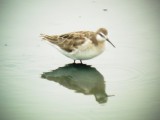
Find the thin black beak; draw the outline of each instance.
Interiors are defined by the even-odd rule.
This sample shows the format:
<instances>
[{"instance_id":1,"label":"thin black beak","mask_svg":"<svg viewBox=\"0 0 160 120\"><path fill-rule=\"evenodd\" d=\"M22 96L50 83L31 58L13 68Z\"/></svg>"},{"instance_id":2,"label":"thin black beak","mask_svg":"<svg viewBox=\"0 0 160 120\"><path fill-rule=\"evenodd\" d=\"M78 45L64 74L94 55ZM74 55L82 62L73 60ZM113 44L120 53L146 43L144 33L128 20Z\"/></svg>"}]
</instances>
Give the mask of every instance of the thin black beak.
<instances>
[{"instance_id":1,"label":"thin black beak","mask_svg":"<svg viewBox=\"0 0 160 120\"><path fill-rule=\"evenodd\" d=\"M114 47L115 47L111 41L107 38L105 39Z\"/></svg>"}]
</instances>

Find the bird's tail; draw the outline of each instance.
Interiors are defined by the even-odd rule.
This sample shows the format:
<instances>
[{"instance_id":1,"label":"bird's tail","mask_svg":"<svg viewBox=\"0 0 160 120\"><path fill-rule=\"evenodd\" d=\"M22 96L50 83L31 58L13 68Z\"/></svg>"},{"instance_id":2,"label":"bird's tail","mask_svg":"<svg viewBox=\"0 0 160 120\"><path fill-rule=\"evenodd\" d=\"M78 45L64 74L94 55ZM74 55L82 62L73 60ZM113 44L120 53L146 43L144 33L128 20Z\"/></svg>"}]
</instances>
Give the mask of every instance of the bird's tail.
<instances>
[{"instance_id":1,"label":"bird's tail","mask_svg":"<svg viewBox=\"0 0 160 120\"><path fill-rule=\"evenodd\" d=\"M40 37L44 40L48 40L46 39L50 36L44 34L40 34Z\"/></svg>"},{"instance_id":2,"label":"bird's tail","mask_svg":"<svg viewBox=\"0 0 160 120\"><path fill-rule=\"evenodd\" d=\"M44 40L48 41L52 43L55 43L57 40L57 36L56 35L54 36L44 34L40 34L40 37Z\"/></svg>"}]
</instances>

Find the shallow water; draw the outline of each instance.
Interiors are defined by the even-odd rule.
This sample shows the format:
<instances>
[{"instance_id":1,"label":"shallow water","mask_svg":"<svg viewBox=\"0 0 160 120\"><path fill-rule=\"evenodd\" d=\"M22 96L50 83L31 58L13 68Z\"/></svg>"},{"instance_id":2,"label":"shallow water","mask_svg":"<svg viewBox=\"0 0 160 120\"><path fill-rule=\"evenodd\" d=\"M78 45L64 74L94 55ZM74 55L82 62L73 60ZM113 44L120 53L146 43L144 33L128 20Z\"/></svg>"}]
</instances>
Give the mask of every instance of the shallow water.
<instances>
[{"instance_id":1,"label":"shallow water","mask_svg":"<svg viewBox=\"0 0 160 120\"><path fill-rule=\"evenodd\" d=\"M160 77L159 71L160 67L160 54L159 47L160 41L159 28L159 14L160 10L159 5L159 1L138 0L132 1L124 0L120 1L102 0L98 1L86 0L77 1L71 0L65 3L60 0L54 1L47 0L43 2L35 1L24 2L17 0L13 2L9 1L0 1L0 13L1 17L0 22L1 29L0 54L0 120L73 120L71 119L80 120L118 120L159 120L160 97L159 93ZM115 44L116 48L114 48L110 45L106 44L106 50L103 54L96 58L88 61L83 61L84 65L78 64L72 64L73 61L60 54L56 49L40 40L39 33L58 34L78 30L95 30L102 26L108 28L110 40ZM71 5L73 7L67 7Z\"/></svg>"}]
</instances>

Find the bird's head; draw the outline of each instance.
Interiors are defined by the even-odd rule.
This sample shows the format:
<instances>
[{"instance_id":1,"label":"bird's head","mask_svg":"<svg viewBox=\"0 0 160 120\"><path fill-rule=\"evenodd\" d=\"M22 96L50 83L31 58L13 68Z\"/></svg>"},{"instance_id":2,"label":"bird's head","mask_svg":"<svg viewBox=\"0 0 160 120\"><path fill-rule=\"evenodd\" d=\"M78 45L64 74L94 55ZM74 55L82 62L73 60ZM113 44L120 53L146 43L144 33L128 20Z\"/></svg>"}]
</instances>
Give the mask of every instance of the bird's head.
<instances>
[{"instance_id":1,"label":"bird's head","mask_svg":"<svg viewBox=\"0 0 160 120\"><path fill-rule=\"evenodd\" d=\"M108 39L108 31L104 28L99 28L96 33L96 39L99 41L107 41L114 47L115 47L112 42Z\"/></svg>"}]
</instances>

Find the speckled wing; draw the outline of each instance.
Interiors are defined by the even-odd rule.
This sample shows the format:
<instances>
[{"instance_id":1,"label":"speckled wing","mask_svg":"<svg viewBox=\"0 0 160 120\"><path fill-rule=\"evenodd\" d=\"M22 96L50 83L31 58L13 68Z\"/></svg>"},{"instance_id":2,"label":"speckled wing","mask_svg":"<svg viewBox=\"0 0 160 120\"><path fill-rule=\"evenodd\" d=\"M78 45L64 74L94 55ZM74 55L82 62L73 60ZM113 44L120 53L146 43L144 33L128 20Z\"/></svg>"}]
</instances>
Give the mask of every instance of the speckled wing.
<instances>
[{"instance_id":1,"label":"speckled wing","mask_svg":"<svg viewBox=\"0 0 160 120\"><path fill-rule=\"evenodd\" d=\"M68 52L72 52L75 49L80 45L81 45L85 42L85 38L87 38L91 39L91 35L92 37L94 33L90 31L78 31L80 32L75 32L66 34L58 35L41 35L43 39L49 41L49 42L54 44L58 46L62 49Z\"/></svg>"}]
</instances>

